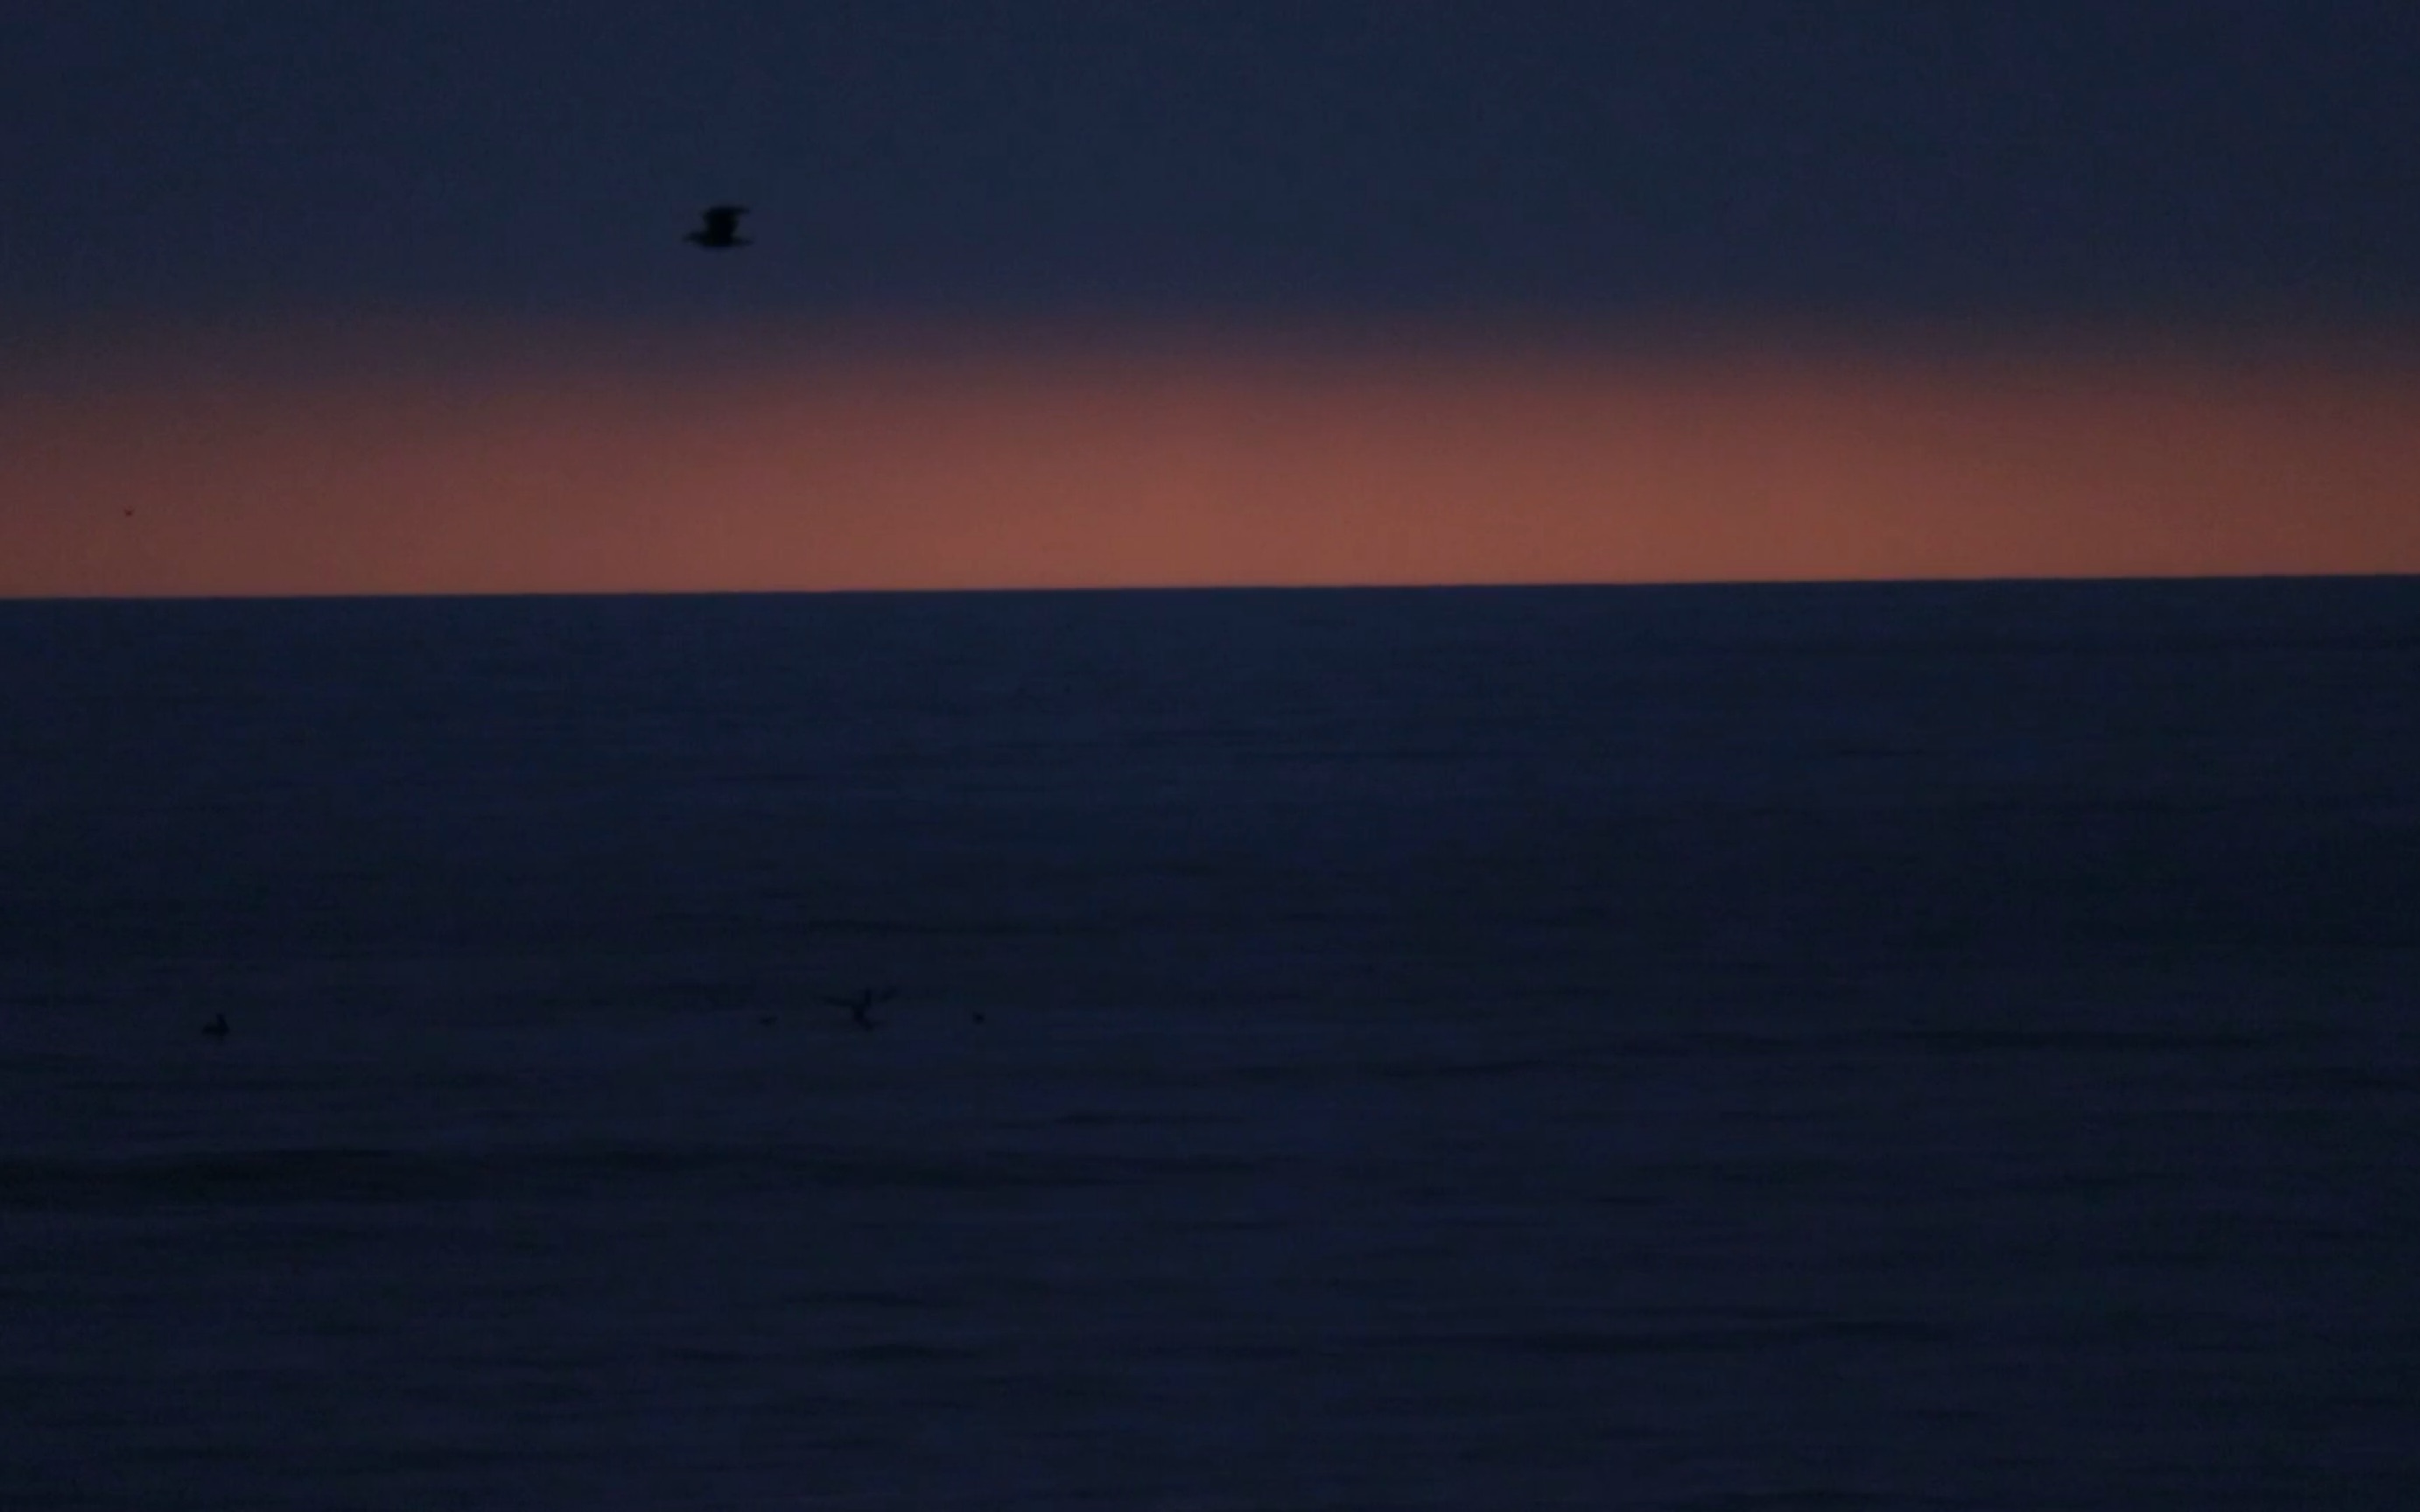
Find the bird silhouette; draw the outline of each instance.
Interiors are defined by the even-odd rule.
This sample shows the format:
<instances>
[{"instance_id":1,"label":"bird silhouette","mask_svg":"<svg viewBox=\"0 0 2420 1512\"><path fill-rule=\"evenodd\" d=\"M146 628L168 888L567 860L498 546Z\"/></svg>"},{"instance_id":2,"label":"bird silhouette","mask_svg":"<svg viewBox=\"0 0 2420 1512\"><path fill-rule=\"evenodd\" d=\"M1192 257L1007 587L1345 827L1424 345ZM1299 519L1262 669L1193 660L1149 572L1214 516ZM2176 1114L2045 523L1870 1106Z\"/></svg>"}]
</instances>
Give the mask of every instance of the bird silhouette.
<instances>
[{"instance_id":1,"label":"bird silhouette","mask_svg":"<svg viewBox=\"0 0 2420 1512\"><path fill-rule=\"evenodd\" d=\"M878 1026L873 1015L874 1008L897 996L897 988L878 989L865 989L848 996L827 996L824 1000L832 1005L849 1010L852 1020L860 1029L870 1030Z\"/></svg>"},{"instance_id":2,"label":"bird silhouette","mask_svg":"<svg viewBox=\"0 0 2420 1512\"><path fill-rule=\"evenodd\" d=\"M728 250L750 245L750 239L737 235L739 218L749 211L745 206L719 205L703 210L701 226L688 234L684 239L706 250Z\"/></svg>"},{"instance_id":3,"label":"bird silhouette","mask_svg":"<svg viewBox=\"0 0 2420 1512\"><path fill-rule=\"evenodd\" d=\"M213 1040L224 1041L230 1032L230 1026L225 1013L220 1012L203 1026L201 1033Z\"/></svg>"}]
</instances>

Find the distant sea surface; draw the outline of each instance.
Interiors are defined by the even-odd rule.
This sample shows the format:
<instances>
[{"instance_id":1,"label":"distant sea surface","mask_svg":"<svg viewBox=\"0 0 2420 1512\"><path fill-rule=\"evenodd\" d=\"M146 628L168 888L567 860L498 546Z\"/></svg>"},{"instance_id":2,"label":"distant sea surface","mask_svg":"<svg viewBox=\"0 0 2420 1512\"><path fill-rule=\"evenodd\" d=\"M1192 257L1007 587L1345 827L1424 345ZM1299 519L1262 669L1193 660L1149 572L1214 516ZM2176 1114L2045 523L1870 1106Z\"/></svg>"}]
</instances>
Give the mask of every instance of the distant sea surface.
<instances>
[{"instance_id":1,"label":"distant sea surface","mask_svg":"<svg viewBox=\"0 0 2420 1512\"><path fill-rule=\"evenodd\" d=\"M2356 581L0 605L0 1506L50 1509L1222 1509L2113 1512L2420 1507L2420 581Z\"/></svg>"}]
</instances>

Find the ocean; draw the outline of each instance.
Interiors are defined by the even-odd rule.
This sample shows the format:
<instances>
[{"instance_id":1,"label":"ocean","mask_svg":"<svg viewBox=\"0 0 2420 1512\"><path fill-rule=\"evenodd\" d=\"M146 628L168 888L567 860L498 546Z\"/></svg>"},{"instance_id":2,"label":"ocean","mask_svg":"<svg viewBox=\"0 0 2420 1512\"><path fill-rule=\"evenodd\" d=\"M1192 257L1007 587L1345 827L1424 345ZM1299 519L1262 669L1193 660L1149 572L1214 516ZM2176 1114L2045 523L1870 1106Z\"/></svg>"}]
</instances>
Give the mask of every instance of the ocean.
<instances>
[{"instance_id":1,"label":"ocean","mask_svg":"<svg viewBox=\"0 0 2420 1512\"><path fill-rule=\"evenodd\" d=\"M2420 580L0 604L0 1507L52 1509L2411 1509L2420 1489Z\"/></svg>"}]
</instances>

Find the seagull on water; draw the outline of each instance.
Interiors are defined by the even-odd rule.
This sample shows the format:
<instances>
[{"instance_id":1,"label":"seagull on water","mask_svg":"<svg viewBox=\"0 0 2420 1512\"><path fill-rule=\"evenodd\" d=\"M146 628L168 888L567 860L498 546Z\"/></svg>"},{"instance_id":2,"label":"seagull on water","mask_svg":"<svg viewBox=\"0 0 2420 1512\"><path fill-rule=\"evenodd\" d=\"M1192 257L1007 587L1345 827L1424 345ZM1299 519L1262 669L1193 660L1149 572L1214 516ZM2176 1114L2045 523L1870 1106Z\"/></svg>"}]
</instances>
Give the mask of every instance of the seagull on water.
<instances>
[{"instance_id":1,"label":"seagull on water","mask_svg":"<svg viewBox=\"0 0 2420 1512\"><path fill-rule=\"evenodd\" d=\"M827 996L824 1000L833 1006L848 1009L853 1021L860 1029L869 1030L878 1027L872 1009L897 996L897 988L863 989L849 996Z\"/></svg>"}]
</instances>

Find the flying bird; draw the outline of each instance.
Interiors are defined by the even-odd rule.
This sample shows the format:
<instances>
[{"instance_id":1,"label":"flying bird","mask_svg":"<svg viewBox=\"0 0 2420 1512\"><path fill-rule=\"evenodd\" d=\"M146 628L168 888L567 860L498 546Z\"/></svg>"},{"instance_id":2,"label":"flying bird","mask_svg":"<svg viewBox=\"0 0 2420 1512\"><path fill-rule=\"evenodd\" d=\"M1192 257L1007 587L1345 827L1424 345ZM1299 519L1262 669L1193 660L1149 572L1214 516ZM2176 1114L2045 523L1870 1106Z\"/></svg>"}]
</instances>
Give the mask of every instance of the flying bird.
<instances>
[{"instance_id":1,"label":"flying bird","mask_svg":"<svg viewBox=\"0 0 2420 1512\"><path fill-rule=\"evenodd\" d=\"M706 250L727 250L750 245L750 240L737 235L739 218L748 212L748 207L721 205L704 209L702 225L686 236L685 239Z\"/></svg>"}]
</instances>

